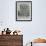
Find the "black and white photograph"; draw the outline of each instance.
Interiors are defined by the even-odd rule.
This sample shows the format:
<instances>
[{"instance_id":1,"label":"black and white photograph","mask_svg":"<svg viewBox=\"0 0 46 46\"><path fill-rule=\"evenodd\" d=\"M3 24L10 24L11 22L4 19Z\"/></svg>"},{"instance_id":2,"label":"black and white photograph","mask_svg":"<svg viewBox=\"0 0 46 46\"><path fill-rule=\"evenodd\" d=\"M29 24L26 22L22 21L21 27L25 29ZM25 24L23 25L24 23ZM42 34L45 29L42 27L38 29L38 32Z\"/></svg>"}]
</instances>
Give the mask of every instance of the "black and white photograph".
<instances>
[{"instance_id":1,"label":"black and white photograph","mask_svg":"<svg viewBox=\"0 0 46 46\"><path fill-rule=\"evenodd\" d=\"M32 1L16 1L16 21L32 21Z\"/></svg>"}]
</instances>

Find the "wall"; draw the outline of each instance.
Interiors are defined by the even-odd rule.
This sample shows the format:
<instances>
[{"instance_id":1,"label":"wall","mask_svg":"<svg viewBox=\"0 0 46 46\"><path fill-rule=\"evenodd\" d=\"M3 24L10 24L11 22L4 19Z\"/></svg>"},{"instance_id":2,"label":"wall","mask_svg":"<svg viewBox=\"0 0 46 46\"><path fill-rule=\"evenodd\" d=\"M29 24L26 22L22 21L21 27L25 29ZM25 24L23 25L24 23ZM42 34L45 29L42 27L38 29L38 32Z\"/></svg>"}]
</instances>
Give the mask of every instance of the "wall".
<instances>
[{"instance_id":1,"label":"wall","mask_svg":"<svg viewBox=\"0 0 46 46\"><path fill-rule=\"evenodd\" d=\"M16 4L16 1L14 0L0 0L0 30L2 30L4 28L9 27L13 32L13 28L15 31L15 29L19 29L23 32L23 36L24 40L23 38L24 42L23 40L24 44L28 41L30 41L35 38L38 37L46 37L46 0L42 1L44 0L32 0L32 22L17 22L15 18L17 17L15 17L16 15L16 11L15 13L16 6L15 8Z\"/></svg>"},{"instance_id":2,"label":"wall","mask_svg":"<svg viewBox=\"0 0 46 46\"><path fill-rule=\"evenodd\" d=\"M46 0L42 1L44 0L33 0L33 8L32 6L33 12L33 16L32 27L32 31L36 32L35 33L35 35L32 35L32 38L41 37L45 38L46 36L46 2L45 4Z\"/></svg>"}]
</instances>

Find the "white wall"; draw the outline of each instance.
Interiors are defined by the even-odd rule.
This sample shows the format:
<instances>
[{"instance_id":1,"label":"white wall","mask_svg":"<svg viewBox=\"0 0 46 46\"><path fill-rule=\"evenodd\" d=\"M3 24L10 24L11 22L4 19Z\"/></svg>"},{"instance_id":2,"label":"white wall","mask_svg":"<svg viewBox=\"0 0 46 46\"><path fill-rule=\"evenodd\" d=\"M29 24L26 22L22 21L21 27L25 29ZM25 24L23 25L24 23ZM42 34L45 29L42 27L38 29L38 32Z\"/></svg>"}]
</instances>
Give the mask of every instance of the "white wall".
<instances>
[{"instance_id":1,"label":"white wall","mask_svg":"<svg viewBox=\"0 0 46 46\"><path fill-rule=\"evenodd\" d=\"M15 8L16 4L16 1L14 0L0 0L0 31L2 27L3 28L9 27L13 32L13 28L15 30L16 29L20 29L23 33L23 39L24 37L23 41L24 39L24 44L28 41L29 41L37 37L44 37L42 36L46 37L46 0L42 1L44 0L32 0L32 22L18 22L15 20L16 16L15 18L16 14L16 11L15 13L16 6ZM2 26L1 24L2 22Z\"/></svg>"},{"instance_id":2,"label":"white wall","mask_svg":"<svg viewBox=\"0 0 46 46\"><path fill-rule=\"evenodd\" d=\"M35 32L36 32L34 36L32 33L32 38L36 37L34 38L39 37L46 37L46 0L34 0L32 1L33 3L32 7L33 5L32 10L33 8L33 13L32 17L33 15L32 27L32 31Z\"/></svg>"}]
</instances>

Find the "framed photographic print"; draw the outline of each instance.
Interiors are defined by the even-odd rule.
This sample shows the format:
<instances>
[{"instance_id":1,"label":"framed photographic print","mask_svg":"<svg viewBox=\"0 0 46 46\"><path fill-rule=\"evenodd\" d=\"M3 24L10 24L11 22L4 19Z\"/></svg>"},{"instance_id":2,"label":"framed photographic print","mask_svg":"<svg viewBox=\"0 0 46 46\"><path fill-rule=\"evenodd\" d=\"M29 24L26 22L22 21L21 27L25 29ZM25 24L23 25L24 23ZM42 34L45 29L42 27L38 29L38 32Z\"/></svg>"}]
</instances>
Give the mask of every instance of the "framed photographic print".
<instances>
[{"instance_id":1,"label":"framed photographic print","mask_svg":"<svg viewBox=\"0 0 46 46\"><path fill-rule=\"evenodd\" d=\"M32 21L32 1L16 1L16 21Z\"/></svg>"}]
</instances>

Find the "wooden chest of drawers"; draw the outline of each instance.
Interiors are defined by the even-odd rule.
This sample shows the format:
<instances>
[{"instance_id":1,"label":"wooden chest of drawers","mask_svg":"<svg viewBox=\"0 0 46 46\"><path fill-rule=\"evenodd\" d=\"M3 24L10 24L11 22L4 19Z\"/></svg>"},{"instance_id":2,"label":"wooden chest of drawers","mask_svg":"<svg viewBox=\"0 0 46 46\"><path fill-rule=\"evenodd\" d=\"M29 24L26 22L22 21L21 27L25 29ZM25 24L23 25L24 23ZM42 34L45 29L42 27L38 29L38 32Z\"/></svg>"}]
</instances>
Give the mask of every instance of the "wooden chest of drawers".
<instances>
[{"instance_id":1,"label":"wooden chest of drawers","mask_svg":"<svg viewBox=\"0 0 46 46\"><path fill-rule=\"evenodd\" d=\"M0 35L0 46L23 46L23 35Z\"/></svg>"}]
</instances>

